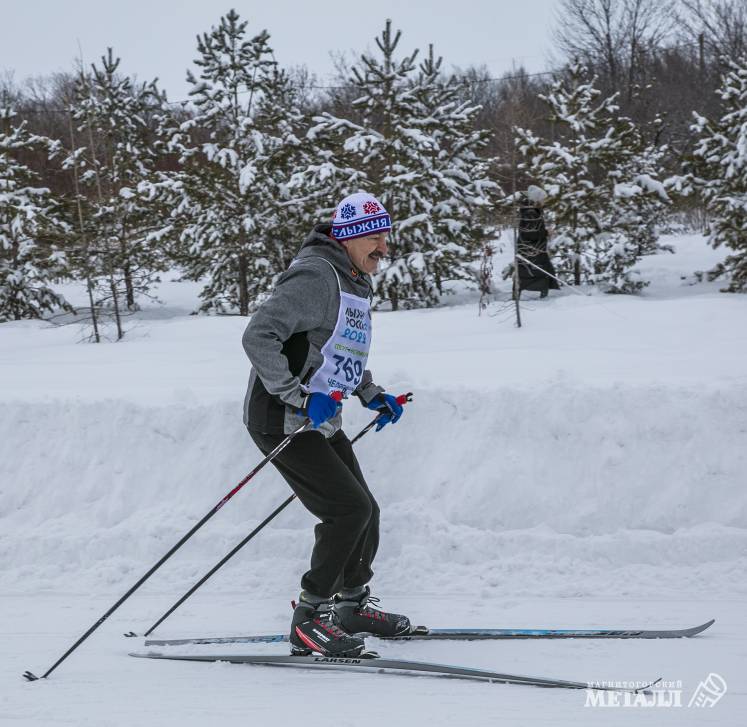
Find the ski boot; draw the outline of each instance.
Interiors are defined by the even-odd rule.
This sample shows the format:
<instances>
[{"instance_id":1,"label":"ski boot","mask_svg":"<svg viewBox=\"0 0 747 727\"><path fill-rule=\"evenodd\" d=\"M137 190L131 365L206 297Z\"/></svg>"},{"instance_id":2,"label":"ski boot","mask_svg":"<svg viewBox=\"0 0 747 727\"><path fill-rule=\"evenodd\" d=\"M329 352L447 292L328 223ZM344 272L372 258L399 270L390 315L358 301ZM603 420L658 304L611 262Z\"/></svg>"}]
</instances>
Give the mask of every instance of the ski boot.
<instances>
[{"instance_id":1,"label":"ski boot","mask_svg":"<svg viewBox=\"0 0 747 727\"><path fill-rule=\"evenodd\" d=\"M386 612L377 608L380 599L370 596L370 590L367 585L358 595L351 598L336 595L334 601L334 608L340 624L345 631L354 634L365 633L380 637L392 637L405 635L412 632L410 621L406 616Z\"/></svg>"},{"instance_id":2,"label":"ski boot","mask_svg":"<svg viewBox=\"0 0 747 727\"><path fill-rule=\"evenodd\" d=\"M356 657L361 655L365 648L364 639L345 632L339 625L331 600L316 604L305 601L302 594L297 605L293 603L294 611L289 639L292 655L305 656L315 652L328 657Z\"/></svg>"}]
</instances>

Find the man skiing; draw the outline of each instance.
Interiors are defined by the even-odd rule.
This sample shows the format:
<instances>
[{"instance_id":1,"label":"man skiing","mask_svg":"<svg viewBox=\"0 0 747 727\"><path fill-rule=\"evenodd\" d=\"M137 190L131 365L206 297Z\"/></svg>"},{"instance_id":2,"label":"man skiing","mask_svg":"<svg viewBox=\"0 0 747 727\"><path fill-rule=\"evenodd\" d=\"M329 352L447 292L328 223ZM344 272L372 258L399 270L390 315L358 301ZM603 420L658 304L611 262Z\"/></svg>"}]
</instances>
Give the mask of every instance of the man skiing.
<instances>
[{"instance_id":1,"label":"man skiing","mask_svg":"<svg viewBox=\"0 0 747 727\"><path fill-rule=\"evenodd\" d=\"M253 315L242 340L252 366L244 408L245 423L255 444L266 455L308 419L314 427L297 434L272 462L307 509L318 518L310 567L301 580L301 591L291 622L290 641L293 654L316 652L329 656L357 656L365 647L361 632L390 637L410 631L409 619L376 608L368 586L379 539L379 508L365 481L350 442L341 428L341 404L331 395L356 396L364 406L380 413L377 429L399 420L403 410L395 398L374 384L366 363L371 342L371 277L386 252L391 219L379 201L370 194L357 193L344 198L337 207L332 224L316 225L270 296Z\"/></svg>"}]
</instances>

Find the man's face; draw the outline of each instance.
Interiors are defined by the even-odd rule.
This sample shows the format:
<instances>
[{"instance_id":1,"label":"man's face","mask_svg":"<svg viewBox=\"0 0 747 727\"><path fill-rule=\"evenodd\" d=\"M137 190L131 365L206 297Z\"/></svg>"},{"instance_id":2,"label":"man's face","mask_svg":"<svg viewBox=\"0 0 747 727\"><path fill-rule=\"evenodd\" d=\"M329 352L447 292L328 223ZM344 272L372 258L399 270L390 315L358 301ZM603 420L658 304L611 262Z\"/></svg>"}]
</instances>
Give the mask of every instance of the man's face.
<instances>
[{"instance_id":1,"label":"man's face","mask_svg":"<svg viewBox=\"0 0 747 727\"><path fill-rule=\"evenodd\" d=\"M361 271L368 274L372 274L376 272L379 262L388 252L387 244L388 232L384 231L375 234L342 242L343 243L353 264Z\"/></svg>"}]
</instances>

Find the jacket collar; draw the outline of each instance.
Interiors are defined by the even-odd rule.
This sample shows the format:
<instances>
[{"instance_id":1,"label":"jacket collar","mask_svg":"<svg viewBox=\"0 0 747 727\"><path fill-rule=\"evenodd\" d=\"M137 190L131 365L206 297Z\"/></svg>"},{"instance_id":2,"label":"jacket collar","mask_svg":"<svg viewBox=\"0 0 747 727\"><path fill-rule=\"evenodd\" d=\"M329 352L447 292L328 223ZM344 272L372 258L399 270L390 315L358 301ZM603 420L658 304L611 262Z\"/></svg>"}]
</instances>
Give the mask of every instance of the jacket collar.
<instances>
[{"instance_id":1,"label":"jacket collar","mask_svg":"<svg viewBox=\"0 0 747 727\"><path fill-rule=\"evenodd\" d=\"M315 226L304 241L295 259L301 259L311 256L322 257L331 263L340 276L350 282L354 288L366 288L364 295L372 295L373 289L371 277L357 269L353 264L345 248L331 236L332 225L326 222Z\"/></svg>"}]
</instances>

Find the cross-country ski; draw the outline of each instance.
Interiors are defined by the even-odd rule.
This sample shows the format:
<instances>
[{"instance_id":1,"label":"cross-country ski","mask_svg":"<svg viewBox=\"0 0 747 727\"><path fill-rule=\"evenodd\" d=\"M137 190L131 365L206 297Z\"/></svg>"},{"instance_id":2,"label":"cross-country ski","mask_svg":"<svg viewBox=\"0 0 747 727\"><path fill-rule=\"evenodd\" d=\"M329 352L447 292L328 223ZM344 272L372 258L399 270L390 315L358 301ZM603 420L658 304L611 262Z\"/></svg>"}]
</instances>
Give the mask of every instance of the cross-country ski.
<instances>
[{"instance_id":1,"label":"cross-country ski","mask_svg":"<svg viewBox=\"0 0 747 727\"><path fill-rule=\"evenodd\" d=\"M430 629L419 627L406 634L388 637L378 637L388 641L430 641L455 640L470 641L516 639L663 639L693 637L709 628L716 621L712 620L698 626L684 629L636 630L632 629ZM285 642L289 637L285 634L269 634L262 635L199 637L175 639L148 639L144 642L145 646L166 646L244 643L274 643ZM136 634L125 634L130 637Z\"/></svg>"},{"instance_id":2,"label":"cross-country ski","mask_svg":"<svg viewBox=\"0 0 747 727\"><path fill-rule=\"evenodd\" d=\"M152 659L205 662L225 662L235 664L278 666L312 669L328 669L344 671L390 672L401 674L456 678L492 682L504 684L566 689L598 689L604 691L616 691L638 693L648 693L661 679L657 679L639 688L620 688L604 686L595 686L588 683L549 678L516 675L444 664L438 664L408 660L382 658L377 655L369 655L364 652L358 657L337 658L317 655L303 656L227 654L210 655L202 654L182 654L178 655L154 652L131 653L132 657Z\"/></svg>"}]
</instances>

